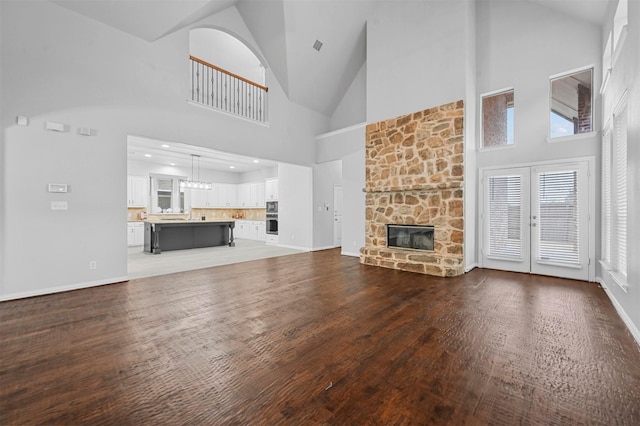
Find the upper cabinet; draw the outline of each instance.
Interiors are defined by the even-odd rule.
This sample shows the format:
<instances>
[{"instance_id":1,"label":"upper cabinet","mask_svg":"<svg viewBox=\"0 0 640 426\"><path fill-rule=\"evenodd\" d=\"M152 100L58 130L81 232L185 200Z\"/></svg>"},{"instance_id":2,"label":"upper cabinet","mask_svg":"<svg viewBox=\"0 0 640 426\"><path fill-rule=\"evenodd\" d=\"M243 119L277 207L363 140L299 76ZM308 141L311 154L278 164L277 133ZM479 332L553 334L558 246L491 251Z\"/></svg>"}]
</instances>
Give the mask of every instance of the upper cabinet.
<instances>
[{"instance_id":1,"label":"upper cabinet","mask_svg":"<svg viewBox=\"0 0 640 426\"><path fill-rule=\"evenodd\" d=\"M128 200L128 207L148 207L148 178L140 176L128 176L127 182L128 184L127 188Z\"/></svg>"},{"instance_id":2,"label":"upper cabinet","mask_svg":"<svg viewBox=\"0 0 640 426\"><path fill-rule=\"evenodd\" d=\"M209 190L205 189L190 189L191 203L190 203L192 208L200 208L217 207L218 197L218 189L219 189L217 184L213 184L212 189Z\"/></svg>"},{"instance_id":3,"label":"upper cabinet","mask_svg":"<svg viewBox=\"0 0 640 426\"><path fill-rule=\"evenodd\" d=\"M265 200L268 201L278 200L278 179L268 179L265 183Z\"/></svg>"},{"instance_id":4,"label":"upper cabinet","mask_svg":"<svg viewBox=\"0 0 640 426\"><path fill-rule=\"evenodd\" d=\"M237 192L235 184L218 184L218 190L217 207L228 207L233 208L237 206Z\"/></svg>"},{"instance_id":5,"label":"upper cabinet","mask_svg":"<svg viewBox=\"0 0 640 426\"><path fill-rule=\"evenodd\" d=\"M191 208L264 208L265 204L266 194L265 183L261 182L254 183L232 184L214 183L212 190L190 189L190 204ZM275 195L277 198L277 180L276 183L276 191ZM271 193L273 197L273 187Z\"/></svg>"},{"instance_id":6,"label":"upper cabinet","mask_svg":"<svg viewBox=\"0 0 640 426\"><path fill-rule=\"evenodd\" d=\"M260 208L265 206L265 183L245 183L238 185L238 207L245 208Z\"/></svg>"}]
</instances>

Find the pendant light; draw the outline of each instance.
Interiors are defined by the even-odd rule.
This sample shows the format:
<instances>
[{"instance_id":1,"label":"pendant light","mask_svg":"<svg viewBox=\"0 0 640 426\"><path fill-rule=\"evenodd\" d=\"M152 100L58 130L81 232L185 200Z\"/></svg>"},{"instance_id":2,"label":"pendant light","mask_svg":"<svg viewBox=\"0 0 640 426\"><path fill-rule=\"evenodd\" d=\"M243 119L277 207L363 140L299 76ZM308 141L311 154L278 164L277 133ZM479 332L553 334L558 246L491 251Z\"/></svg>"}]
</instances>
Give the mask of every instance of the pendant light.
<instances>
[{"instance_id":1,"label":"pendant light","mask_svg":"<svg viewBox=\"0 0 640 426\"><path fill-rule=\"evenodd\" d=\"M200 181L200 155L191 154L192 165L191 166L191 180L180 180L180 188L195 189L201 189L212 190L212 183ZM194 160L196 157L198 160L198 180L195 180L194 171Z\"/></svg>"}]
</instances>

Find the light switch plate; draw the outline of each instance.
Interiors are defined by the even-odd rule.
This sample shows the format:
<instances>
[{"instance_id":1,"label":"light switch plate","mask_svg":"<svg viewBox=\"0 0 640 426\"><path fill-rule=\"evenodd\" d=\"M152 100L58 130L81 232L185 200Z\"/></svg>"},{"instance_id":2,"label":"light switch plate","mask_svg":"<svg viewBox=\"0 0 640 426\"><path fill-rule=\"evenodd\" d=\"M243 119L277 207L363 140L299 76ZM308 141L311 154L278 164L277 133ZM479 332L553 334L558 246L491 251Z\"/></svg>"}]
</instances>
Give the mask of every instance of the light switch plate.
<instances>
[{"instance_id":1,"label":"light switch plate","mask_svg":"<svg viewBox=\"0 0 640 426\"><path fill-rule=\"evenodd\" d=\"M68 202L66 201L52 201L51 204L51 210L68 210Z\"/></svg>"},{"instance_id":2,"label":"light switch plate","mask_svg":"<svg viewBox=\"0 0 640 426\"><path fill-rule=\"evenodd\" d=\"M59 132L64 132L65 130L65 125L61 123L53 122L46 122L46 129L49 130Z\"/></svg>"},{"instance_id":3,"label":"light switch plate","mask_svg":"<svg viewBox=\"0 0 640 426\"><path fill-rule=\"evenodd\" d=\"M49 185L48 183L48 192L53 193L64 193L68 192L68 188L67 184L54 184L50 183Z\"/></svg>"}]
</instances>

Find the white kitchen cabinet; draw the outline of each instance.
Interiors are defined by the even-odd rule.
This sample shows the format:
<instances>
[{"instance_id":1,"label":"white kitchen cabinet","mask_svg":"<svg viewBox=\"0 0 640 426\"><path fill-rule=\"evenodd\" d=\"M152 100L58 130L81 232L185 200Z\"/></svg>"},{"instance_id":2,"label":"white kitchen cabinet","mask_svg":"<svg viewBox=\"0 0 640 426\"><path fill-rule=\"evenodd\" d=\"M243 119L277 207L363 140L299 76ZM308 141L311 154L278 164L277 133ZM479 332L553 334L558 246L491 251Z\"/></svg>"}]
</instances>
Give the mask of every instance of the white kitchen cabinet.
<instances>
[{"instance_id":1,"label":"white kitchen cabinet","mask_svg":"<svg viewBox=\"0 0 640 426\"><path fill-rule=\"evenodd\" d=\"M227 207L232 208L237 206L237 185L233 184L217 184L218 190L216 207Z\"/></svg>"},{"instance_id":2,"label":"white kitchen cabinet","mask_svg":"<svg viewBox=\"0 0 640 426\"><path fill-rule=\"evenodd\" d=\"M267 201L271 201L278 200L278 179L269 179L265 181L265 200Z\"/></svg>"},{"instance_id":3,"label":"white kitchen cabinet","mask_svg":"<svg viewBox=\"0 0 640 426\"><path fill-rule=\"evenodd\" d=\"M235 238L244 239L248 239L249 231L249 223L248 221L240 220L236 220L235 222L234 235Z\"/></svg>"},{"instance_id":4,"label":"white kitchen cabinet","mask_svg":"<svg viewBox=\"0 0 640 426\"><path fill-rule=\"evenodd\" d=\"M203 189L190 189L191 203L191 208L211 208L217 206L218 198L218 185L214 184L213 185L211 190Z\"/></svg>"},{"instance_id":5,"label":"white kitchen cabinet","mask_svg":"<svg viewBox=\"0 0 640 426\"><path fill-rule=\"evenodd\" d=\"M255 182L253 183L244 183L238 185L238 207L249 208L264 207L265 203L265 184L261 182Z\"/></svg>"},{"instance_id":6,"label":"white kitchen cabinet","mask_svg":"<svg viewBox=\"0 0 640 426\"><path fill-rule=\"evenodd\" d=\"M128 246L139 246L144 244L144 222L128 222L128 228L127 226L128 236Z\"/></svg>"},{"instance_id":7,"label":"white kitchen cabinet","mask_svg":"<svg viewBox=\"0 0 640 426\"><path fill-rule=\"evenodd\" d=\"M266 223L265 221L261 221L259 222L258 223L258 241L265 242L266 240Z\"/></svg>"},{"instance_id":8,"label":"white kitchen cabinet","mask_svg":"<svg viewBox=\"0 0 640 426\"><path fill-rule=\"evenodd\" d=\"M258 221L236 220L235 224L234 233L235 238L251 240L264 242L266 238L266 226L265 221Z\"/></svg>"},{"instance_id":9,"label":"white kitchen cabinet","mask_svg":"<svg viewBox=\"0 0 640 426\"><path fill-rule=\"evenodd\" d=\"M147 207L148 203L148 178L141 176L128 176L127 181L128 207Z\"/></svg>"},{"instance_id":10,"label":"white kitchen cabinet","mask_svg":"<svg viewBox=\"0 0 640 426\"><path fill-rule=\"evenodd\" d=\"M253 184L247 183L237 185L237 203L238 207L251 207L251 185Z\"/></svg>"},{"instance_id":11,"label":"white kitchen cabinet","mask_svg":"<svg viewBox=\"0 0 640 426\"><path fill-rule=\"evenodd\" d=\"M250 221L249 224L249 228L248 239L256 241L258 240L258 225L256 221Z\"/></svg>"},{"instance_id":12,"label":"white kitchen cabinet","mask_svg":"<svg viewBox=\"0 0 640 426\"><path fill-rule=\"evenodd\" d=\"M265 184L264 182L258 182L256 185L257 194L255 206L258 207L264 208L265 206L265 195L266 191Z\"/></svg>"}]
</instances>

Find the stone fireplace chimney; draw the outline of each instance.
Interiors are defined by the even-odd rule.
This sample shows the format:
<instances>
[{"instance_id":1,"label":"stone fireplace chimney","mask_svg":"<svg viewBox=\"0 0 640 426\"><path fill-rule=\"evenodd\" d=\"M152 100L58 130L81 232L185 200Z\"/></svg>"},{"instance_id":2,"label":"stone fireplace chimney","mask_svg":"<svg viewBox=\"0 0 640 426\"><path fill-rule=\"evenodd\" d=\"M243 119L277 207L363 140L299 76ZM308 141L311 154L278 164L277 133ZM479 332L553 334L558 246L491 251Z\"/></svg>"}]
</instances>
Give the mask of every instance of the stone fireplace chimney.
<instances>
[{"instance_id":1,"label":"stone fireplace chimney","mask_svg":"<svg viewBox=\"0 0 640 426\"><path fill-rule=\"evenodd\" d=\"M366 136L366 216L365 247L361 248L361 263L377 266L441 276L455 276L464 273L463 252L463 170L464 147L463 132L464 110L463 100L422 111L367 125ZM388 224L403 225L422 225L434 227L434 250L424 252L394 247L387 247L387 228Z\"/></svg>"}]
</instances>

